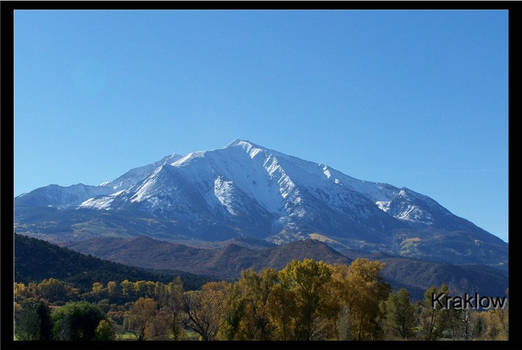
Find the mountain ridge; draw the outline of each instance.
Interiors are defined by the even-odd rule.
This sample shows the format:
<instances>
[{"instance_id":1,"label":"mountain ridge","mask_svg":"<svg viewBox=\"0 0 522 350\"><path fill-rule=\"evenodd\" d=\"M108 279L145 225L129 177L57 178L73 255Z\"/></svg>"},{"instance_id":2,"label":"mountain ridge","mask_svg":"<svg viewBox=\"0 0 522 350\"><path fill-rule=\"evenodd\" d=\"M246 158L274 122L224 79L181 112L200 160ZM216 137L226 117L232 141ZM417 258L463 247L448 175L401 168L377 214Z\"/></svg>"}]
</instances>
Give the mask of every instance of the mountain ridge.
<instances>
[{"instance_id":1,"label":"mountain ridge","mask_svg":"<svg viewBox=\"0 0 522 350\"><path fill-rule=\"evenodd\" d=\"M503 295L507 287L507 273L483 265L461 266L381 254L370 256L360 251L349 251L345 256L322 242L311 239L291 242L270 248L250 249L233 243L221 248L195 248L142 236L125 239L117 238L98 238L69 244L69 248L85 254L90 254L105 259L133 266L152 268L159 270L171 268L196 274L203 274L217 278L232 280L240 277L241 270L252 268L257 271L267 268L281 269L293 259L300 260L311 258L331 264L343 264L348 265L357 258L362 257L380 261L385 264L382 274L386 281L396 288L407 288L416 299L421 299L425 290L433 285L448 284L452 292L460 294L464 292L473 293L477 291L485 295Z\"/></svg>"},{"instance_id":2,"label":"mountain ridge","mask_svg":"<svg viewBox=\"0 0 522 350\"><path fill-rule=\"evenodd\" d=\"M15 282L41 282L43 279L54 278L70 283L85 290L90 290L94 282L100 282L105 284L109 281L120 282L124 280L136 281L141 280L159 281L166 283L174 280L176 276L180 276L186 289L198 289L205 283L214 279L207 276L193 274L183 271L171 269L167 272L152 271L137 267L129 266L87 255L34 238L16 234L14 238L15 248Z\"/></svg>"},{"instance_id":3,"label":"mountain ridge","mask_svg":"<svg viewBox=\"0 0 522 350\"><path fill-rule=\"evenodd\" d=\"M330 263L337 263L350 264L350 260L326 245L317 241L308 240L291 242L287 244L270 248L252 249L232 243L220 248L195 248L180 244L157 240L146 236L138 236L125 239L117 238L95 238L84 241L70 243L66 246L83 254L88 254L126 265L158 270L179 269L196 274L209 275L227 279L239 277L241 270L249 268L259 269L269 267L277 269L281 269L293 259L302 260L306 258L312 258Z\"/></svg>"},{"instance_id":4,"label":"mountain ridge","mask_svg":"<svg viewBox=\"0 0 522 350\"><path fill-rule=\"evenodd\" d=\"M310 234L318 233L349 249L364 249L413 257L442 259L454 263L484 263L492 265L507 265L507 244L497 237L468 221L453 214L429 197L404 187L355 179L329 166L300 159L238 138L224 148L207 151L192 152L184 156L173 154L148 165L132 169L118 178L104 185L86 187L67 206L65 193L72 189L55 187L44 192L45 187L15 198L15 227L22 233L39 233L50 239L78 240L95 236L98 227L108 234L111 226L117 226L117 236L130 236L144 234L153 237L160 231L163 238L178 239L197 239L205 241L221 241L238 237L242 235L279 244L308 238ZM60 220L50 209L61 210L63 214L83 210L71 215L81 218L62 229L56 229L67 220ZM144 222L154 222L165 228L147 227L133 219L125 226L118 218L123 215L139 218ZM41 216L28 219L28 212L40 207Z\"/></svg>"}]
</instances>

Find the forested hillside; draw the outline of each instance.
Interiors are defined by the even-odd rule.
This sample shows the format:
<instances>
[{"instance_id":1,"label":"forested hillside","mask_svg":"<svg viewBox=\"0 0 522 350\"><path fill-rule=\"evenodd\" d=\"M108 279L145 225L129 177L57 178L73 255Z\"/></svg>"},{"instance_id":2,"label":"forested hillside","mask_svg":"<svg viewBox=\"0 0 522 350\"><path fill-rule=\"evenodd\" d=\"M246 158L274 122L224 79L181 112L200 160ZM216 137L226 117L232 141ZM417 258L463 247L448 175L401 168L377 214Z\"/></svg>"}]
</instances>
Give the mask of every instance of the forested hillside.
<instances>
[{"instance_id":1,"label":"forested hillside","mask_svg":"<svg viewBox=\"0 0 522 350\"><path fill-rule=\"evenodd\" d=\"M491 295L504 295L508 285L506 272L486 265L457 265L393 256L381 253L372 253L356 250L345 250L344 255L323 243L316 240L305 240L292 242L273 247L260 249L251 249L233 244L221 248L211 249L195 248L153 239L144 236L125 239L119 238L99 238L71 243L69 247L85 254L91 254L100 258L128 265L157 269L175 269L192 273L209 275L218 279L239 279L242 270L252 268L256 271L266 268L281 269L293 259L300 260L308 258L332 264L348 264L357 258L363 257L384 262L385 266L382 272L383 277L394 289L407 288L411 296L416 300L422 299L424 290L431 286L446 283L453 293L474 292Z\"/></svg>"},{"instance_id":2,"label":"forested hillside","mask_svg":"<svg viewBox=\"0 0 522 350\"><path fill-rule=\"evenodd\" d=\"M213 279L185 272L172 270L167 273L159 273L103 260L54 245L44 241L16 234L15 239L15 282L38 282L44 279L53 278L62 280L82 289L90 289L94 282L106 283L110 281L120 282L124 280L135 281L141 280L156 281L167 283L180 276L186 289L197 289L203 284Z\"/></svg>"}]
</instances>

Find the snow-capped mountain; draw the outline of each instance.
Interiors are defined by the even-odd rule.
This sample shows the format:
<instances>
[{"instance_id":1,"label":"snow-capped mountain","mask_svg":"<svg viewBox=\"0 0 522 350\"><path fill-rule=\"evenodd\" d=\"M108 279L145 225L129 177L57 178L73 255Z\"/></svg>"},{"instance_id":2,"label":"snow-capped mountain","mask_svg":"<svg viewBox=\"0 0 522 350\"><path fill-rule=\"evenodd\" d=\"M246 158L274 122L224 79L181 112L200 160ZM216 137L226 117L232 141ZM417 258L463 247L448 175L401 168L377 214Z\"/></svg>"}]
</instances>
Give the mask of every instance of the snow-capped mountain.
<instances>
[{"instance_id":1,"label":"snow-capped mountain","mask_svg":"<svg viewBox=\"0 0 522 350\"><path fill-rule=\"evenodd\" d=\"M105 186L95 186L85 185L81 183L65 187L54 184L39 188L28 193L23 194L15 198L15 205L18 207L22 207L26 206L31 207L40 207L44 206L49 207L54 207L59 209L63 209L81 205L82 202L89 198L96 196L104 195L112 193L112 189Z\"/></svg>"},{"instance_id":2,"label":"snow-capped mountain","mask_svg":"<svg viewBox=\"0 0 522 350\"><path fill-rule=\"evenodd\" d=\"M61 186L54 184L39 188L28 193L25 193L15 198L16 206L34 206L39 207L41 206L54 207L62 209L80 206L85 200L91 200L98 196L108 195L111 196L133 185L146 177L159 166L165 163L181 158L181 155L173 154L163 158L157 162L136 168L130 170L113 181L106 181L97 186L78 184L67 186Z\"/></svg>"},{"instance_id":3,"label":"snow-capped mountain","mask_svg":"<svg viewBox=\"0 0 522 350\"><path fill-rule=\"evenodd\" d=\"M74 210L90 217L98 215L98 220L109 220L112 214L119 217L123 215L143 216L149 222L162 223L150 228L151 235L160 233L165 237L178 237L211 240L221 240L244 235L279 243L310 237L321 237L330 244L351 248L378 250L415 256L426 255L432 256L445 255L448 251L464 260L477 254L495 255L494 261L498 260L498 250L507 252L507 245L495 236L454 215L431 198L406 188L398 188L388 184L358 180L326 165L307 161L260 146L245 140L237 140L222 149L191 153L184 156L174 154L154 163L133 169L113 181L96 186L78 185L68 187L45 187L16 198L15 207L43 206ZM429 252L441 240L456 243L451 247L434 254ZM127 234L144 234L142 226L125 228ZM24 227L20 221L18 228Z\"/></svg>"}]
</instances>

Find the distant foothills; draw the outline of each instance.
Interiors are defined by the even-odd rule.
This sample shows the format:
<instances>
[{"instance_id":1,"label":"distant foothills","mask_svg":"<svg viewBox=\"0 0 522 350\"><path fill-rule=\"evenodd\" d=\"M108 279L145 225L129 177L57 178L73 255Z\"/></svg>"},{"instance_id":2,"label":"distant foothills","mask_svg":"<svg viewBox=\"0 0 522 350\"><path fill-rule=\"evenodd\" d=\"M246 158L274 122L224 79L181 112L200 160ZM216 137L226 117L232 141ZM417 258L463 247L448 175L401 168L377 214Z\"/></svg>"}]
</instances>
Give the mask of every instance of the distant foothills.
<instances>
[{"instance_id":1,"label":"distant foothills","mask_svg":"<svg viewBox=\"0 0 522 350\"><path fill-rule=\"evenodd\" d=\"M486 265L507 272L508 244L463 218L457 217L434 200L410 189L355 179L327 165L306 161L239 138L222 149L190 153L186 155L172 154L156 162L132 169L115 179L96 186L80 184L69 186L49 185L15 197L15 232L72 247L81 251L90 251L98 256L129 262L124 247L120 253L95 250L96 245L116 246L139 236L200 247L215 247L230 240L241 240L245 249L245 242L255 242L256 248L276 249L272 246L285 246L289 243L309 239L322 242L335 250L336 254L381 254L394 257L395 261L415 261L426 266L457 266L460 270L491 271L476 265ZM138 263L150 267L183 267L145 259L137 258ZM225 277L238 277L228 267ZM200 267L206 273L212 270Z\"/></svg>"},{"instance_id":2,"label":"distant foothills","mask_svg":"<svg viewBox=\"0 0 522 350\"><path fill-rule=\"evenodd\" d=\"M446 284L452 295L459 295L477 293L489 296L505 296L508 288L508 279L507 272L484 265L454 265L446 263L424 261L417 259L351 250L342 254L320 241L308 239L267 247L255 246L255 242L236 239L223 242L221 247L196 248L185 245L156 240L142 236L125 239L121 238L98 238L72 243L67 247L60 247L44 241L16 234L15 241L15 278L17 282L38 282L44 279L56 278L72 284L81 289L89 289L94 282L106 283L111 280L119 282L126 280L149 280L167 282L178 276L184 281L186 289L197 289L207 281L227 280L231 281L239 279L242 271L252 268L257 271L268 268L281 269L293 260L313 259L334 265L339 264L348 265L357 258L363 258L384 263L381 274L385 281L395 290L406 288L413 300L421 300L427 288Z\"/></svg>"},{"instance_id":3,"label":"distant foothills","mask_svg":"<svg viewBox=\"0 0 522 350\"><path fill-rule=\"evenodd\" d=\"M93 241L81 248L102 251L115 259L127 260L129 253L136 258L135 264L148 263L158 267L191 266L194 270L235 277L221 280L178 271L146 269L127 266L86 255L37 239L15 235L14 340L67 341L126 340L428 340L507 340L509 312L507 298L464 293L462 297L454 294L445 283L425 288L420 298L411 296L409 290L417 293L418 287L404 286L389 277L412 276L420 283L438 283L439 278L450 281L453 290L469 287L489 293L498 293L490 287L506 283L499 270L484 273L484 266L475 269L481 277L473 281L458 275L466 270L457 267L418 261L381 255L378 260L359 257L354 260L340 254L320 241L302 240L267 248L249 249L228 241L223 247L200 249L153 240L147 237ZM401 275L403 268L410 272L408 276ZM479 302L481 308L472 307ZM440 271L449 275L439 275Z\"/></svg>"}]
</instances>

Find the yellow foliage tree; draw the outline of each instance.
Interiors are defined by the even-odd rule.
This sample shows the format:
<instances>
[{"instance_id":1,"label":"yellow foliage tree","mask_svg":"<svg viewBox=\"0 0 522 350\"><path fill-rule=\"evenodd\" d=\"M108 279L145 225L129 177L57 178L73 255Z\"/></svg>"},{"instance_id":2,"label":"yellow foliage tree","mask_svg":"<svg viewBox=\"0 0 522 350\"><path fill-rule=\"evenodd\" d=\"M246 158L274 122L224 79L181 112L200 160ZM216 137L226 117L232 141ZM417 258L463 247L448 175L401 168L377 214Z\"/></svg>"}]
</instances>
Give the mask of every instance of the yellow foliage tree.
<instances>
[{"instance_id":1,"label":"yellow foliage tree","mask_svg":"<svg viewBox=\"0 0 522 350\"><path fill-rule=\"evenodd\" d=\"M351 263L348 269L345 282L345 286L340 294L344 295L350 320L352 338L356 340L374 340L382 338L382 326L381 321L383 317L383 312L378 305L387 298L391 288L388 284L384 282L380 273L384 267L384 263L373 261L363 258L358 258Z\"/></svg>"},{"instance_id":2,"label":"yellow foliage tree","mask_svg":"<svg viewBox=\"0 0 522 350\"><path fill-rule=\"evenodd\" d=\"M324 339L334 335L328 332L328 315L335 315L338 311L338 305L328 298L329 293L328 288L331 277L332 270L331 266L320 261L317 262L312 259L306 259L301 262L294 260L278 273L278 277L282 288L287 290L293 298L295 303L294 310L295 327L293 337L297 340L305 340Z\"/></svg>"},{"instance_id":3,"label":"yellow foliage tree","mask_svg":"<svg viewBox=\"0 0 522 350\"><path fill-rule=\"evenodd\" d=\"M153 319L157 312L157 305L153 298L145 298L141 297L130 308L128 316L131 320L131 325L132 324L137 336L138 340L143 340L145 336L145 329L149 320Z\"/></svg>"},{"instance_id":4,"label":"yellow foliage tree","mask_svg":"<svg viewBox=\"0 0 522 350\"><path fill-rule=\"evenodd\" d=\"M145 327L144 332L144 339L151 340L168 340L171 332L172 314L166 311L162 310L156 313L155 316L148 320Z\"/></svg>"},{"instance_id":5,"label":"yellow foliage tree","mask_svg":"<svg viewBox=\"0 0 522 350\"><path fill-rule=\"evenodd\" d=\"M184 310L186 314L185 325L199 334L203 340L213 340L224 322L224 308L226 297L226 292L229 287L227 282L222 281L220 282L209 282L203 285L200 291L190 291L185 293L183 297L184 303Z\"/></svg>"},{"instance_id":6,"label":"yellow foliage tree","mask_svg":"<svg viewBox=\"0 0 522 350\"><path fill-rule=\"evenodd\" d=\"M240 293L239 297L243 316L239 323L237 331L236 338L242 340L268 340L272 338L273 327L270 321L267 304L270 293L277 280L277 272L273 269L266 269L257 274L252 268L242 272L242 277L237 283Z\"/></svg>"}]
</instances>

